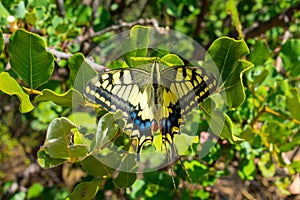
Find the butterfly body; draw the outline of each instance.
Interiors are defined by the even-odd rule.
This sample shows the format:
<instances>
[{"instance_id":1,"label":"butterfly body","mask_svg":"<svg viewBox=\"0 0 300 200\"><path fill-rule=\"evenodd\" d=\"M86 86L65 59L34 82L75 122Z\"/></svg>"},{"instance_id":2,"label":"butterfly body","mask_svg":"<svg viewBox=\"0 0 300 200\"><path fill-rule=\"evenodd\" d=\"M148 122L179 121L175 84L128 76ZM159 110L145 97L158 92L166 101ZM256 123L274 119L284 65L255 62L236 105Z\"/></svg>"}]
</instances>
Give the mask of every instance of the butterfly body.
<instances>
[{"instance_id":1,"label":"butterfly body","mask_svg":"<svg viewBox=\"0 0 300 200\"><path fill-rule=\"evenodd\" d=\"M167 142L171 146L172 152L174 151L173 140L175 134L180 134L180 127L184 121L184 116L188 113L207 97L212 92L216 90L217 82L213 75L207 70L201 69L197 67L189 66L184 66L168 67L164 69L160 68L159 64L155 62L152 65L150 71L138 68L126 68L113 70L102 73L97 77L91 80L88 84L85 91L85 96L108 111L114 112L120 109L123 114L123 118L127 120L127 124L124 130L129 130L131 138L138 140L137 149L138 155L146 142L152 142L154 137L155 133L160 132L163 142Z\"/></svg>"}]
</instances>

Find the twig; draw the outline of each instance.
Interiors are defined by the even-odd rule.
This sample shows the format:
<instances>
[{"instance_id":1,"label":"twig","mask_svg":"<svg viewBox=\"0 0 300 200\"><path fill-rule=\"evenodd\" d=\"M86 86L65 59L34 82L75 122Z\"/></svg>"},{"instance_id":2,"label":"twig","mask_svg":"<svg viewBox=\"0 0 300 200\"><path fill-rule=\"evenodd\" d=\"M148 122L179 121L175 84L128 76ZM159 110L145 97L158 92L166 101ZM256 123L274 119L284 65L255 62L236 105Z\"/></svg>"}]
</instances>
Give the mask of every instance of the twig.
<instances>
[{"instance_id":1,"label":"twig","mask_svg":"<svg viewBox=\"0 0 300 200\"><path fill-rule=\"evenodd\" d=\"M62 52L49 47L46 48L48 52L52 53L55 57L59 59L63 59L67 60L74 54Z\"/></svg>"},{"instance_id":2,"label":"twig","mask_svg":"<svg viewBox=\"0 0 300 200\"><path fill-rule=\"evenodd\" d=\"M300 10L300 3L297 4L278 14L267 21L263 22L259 22L254 25L254 26L244 30L244 36L245 39L252 38L258 36L263 33L264 33L268 30L274 27L285 26L290 21L292 21L293 15L295 11Z\"/></svg>"}]
</instances>

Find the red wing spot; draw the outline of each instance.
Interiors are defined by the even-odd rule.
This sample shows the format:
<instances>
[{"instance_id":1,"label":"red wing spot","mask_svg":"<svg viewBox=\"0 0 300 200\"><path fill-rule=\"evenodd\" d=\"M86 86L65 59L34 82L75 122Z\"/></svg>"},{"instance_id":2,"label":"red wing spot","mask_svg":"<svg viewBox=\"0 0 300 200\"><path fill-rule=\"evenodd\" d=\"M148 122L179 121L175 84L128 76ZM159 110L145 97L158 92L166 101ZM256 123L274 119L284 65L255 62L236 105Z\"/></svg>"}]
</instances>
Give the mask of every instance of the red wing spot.
<instances>
[{"instance_id":1,"label":"red wing spot","mask_svg":"<svg viewBox=\"0 0 300 200\"><path fill-rule=\"evenodd\" d=\"M154 119L152 122L152 129L155 133L158 129L158 125L156 121Z\"/></svg>"}]
</instances>

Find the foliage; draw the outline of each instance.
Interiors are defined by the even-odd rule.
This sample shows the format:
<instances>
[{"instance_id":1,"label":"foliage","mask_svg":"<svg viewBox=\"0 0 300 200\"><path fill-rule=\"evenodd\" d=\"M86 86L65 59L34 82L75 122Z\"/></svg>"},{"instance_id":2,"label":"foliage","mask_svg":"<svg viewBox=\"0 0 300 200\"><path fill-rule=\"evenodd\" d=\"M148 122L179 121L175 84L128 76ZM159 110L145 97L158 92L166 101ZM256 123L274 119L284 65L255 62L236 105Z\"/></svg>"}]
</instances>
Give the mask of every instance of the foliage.
<instances>
[{"instance_id":1,"label":"foliage","mask_svg":"<svg viewBox=\"0 0 300 200\"><path fill-rule=\"evenodd\" d=\"M26 190L11 191L13 183L3 178L5 172L0 172L2 198L29 199L43 198L59 199L67 197L73 199L103 199L108 195L107 191L112 191L114 196L130 199L166 199L212 199L216 194L210 189L219 181L232 173L232 165L242 181L268 180L268 186L276 186L282 195L290 195L291 190L289 186L300 173L299 160L295 159L300 143L299 129L300 117L299 71L300 39L299 13L295 12L287 19L292 21L283 28L279 25L269 30L265 30L263 37L250 38L250 28L258 22L272 20L279 13L299 4L297 1L274 3L270 1L237 1L229 0L226 4L222 1L199 1L159 0L149 6L145 0L131 3L124 1L112 1L106 4L83 4L79 1L64 0L63 11L53 0L33 1L13 1L3 0L0 4L0 85L2 106L0 110L1 116L1 155L1 163L11 162L11 150L23 151L20 155L28 154L37 158L40 166L49 170L55 170L69 162L86 173L85 178L73 184L72 190L68 192L63 188L51 186L49 176L46 183L30 183ZM202 127L200 140L192 144L180 161L172 166L173 173L162 170L145 173L139 176L134 171L136 167L131 158L109 152L106 157L112 160L124 159L114 166L107 166L93 156L101 144L110 141L121 149L128 149L128 135L123 133L120 115L110 113L100 110L97 115L99 121L96 125L94 117L80 111L72 112L72 106L81 107L91 106L84 98L82 91L88 81L97 74L88 54L93 48L119 31L126 30L137 23L129 24L135 20L147 18L158 19L159 26L165 26L193 37L207 48L208 54L203 56L202 66L211 69L211 61L213 60L219 72L218 92L199 105L202 111L201 118L207 120L197 122ZM142 26L134 26L130 30L130 37L126 38L120 46L125 53L122 58L110 64L110 52L104 52L105 57L94 57L95 62L100 61L111 68L122 67L132 67L151 62L157 58L168 66L181 65L186 61L172 52L162 51L150 51L149 29ZM221 139L211 138L205 143L201 143L202 132L209 124L213 132L220 134ZM187 43L178 43L184 53L199 52ZM215 144L206 155L199 148L204 149L210 143ZM115 170L126 166L129 172ZM13 20L7 20L9 16L14 16ZM119 120L118 126L113 120ZM107 138L102 138L104 132Z\"/></svg>"}]
</instances>

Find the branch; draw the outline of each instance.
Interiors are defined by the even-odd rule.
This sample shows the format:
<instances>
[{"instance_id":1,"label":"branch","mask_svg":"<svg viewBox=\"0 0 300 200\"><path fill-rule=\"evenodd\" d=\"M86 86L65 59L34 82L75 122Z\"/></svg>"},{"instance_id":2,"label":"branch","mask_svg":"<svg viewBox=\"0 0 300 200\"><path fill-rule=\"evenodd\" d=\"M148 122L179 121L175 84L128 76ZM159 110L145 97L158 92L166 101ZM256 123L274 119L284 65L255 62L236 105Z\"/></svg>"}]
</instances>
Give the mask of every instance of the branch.
<instances>
[{"instance_id":1,"label":"branch","mask_svg":"<svg viewBox=\"0 0 300 200\"><path fill-rule=\"evenodd\" d=\"M66 13L64 6L64 0L56 0L56 4L59 12L59 15L62 17L64 17Z\"/></svg>"},{"instance_id":2,"label":"branch","mask_svg":"<svg viewBox=\"0 0 300 200\"><path fill-rule=\"evenodd\" d=\"M142 19L142 18L132 22L125 22L121 21L119 25L113 25L102 30L97 32L93 32L87 35L81 36L78 38L74 40L76 40L80 43L85 42L95 37L100 36L105 33L107 32L120 30L122 28L130 28L135 25L139 24L141 25L145 25L149 24L159 31L160 29L159 25L157 20L152 18L150 19Z\"/></svg>"},{"instance_id":3,"label":"branch","mask_svg":"<svg viewBox=\"0 0 300 200\"><path fill-rule=\"evenodd\" d=\"M206 14L208 8L209 0L205 0L201 1L201 10L199 14L198 13L197 18L196 27L193 35L195 36L193 37L197 37L199 35L200 31L203 26L204 18Z\"/></svg>"},{"instance_id":4,"label":"branch","mask_svg":"<svg viewBox=\"0 0 300 200\"><path fill-rule=\"evenodd\" d=\"M57 59L57 60L64 59L66 60L71 59L69 58L73 56L73 54L69 53L62 52L48 47L46 48L48 52L52 53ZM85 60L93 69L99 72L107 70L106 69L106 67L102 65L100 65L92 61L92 60L87 57L86 56Z\"/></svg>"},{"instance_id":5,"label":"branch","mask_svg":"<svg viewBox=\"0 0 300 200\"><path fill-rule=\"evenodd\" d=\"M263 22L259 22L254 25L254 26L244 30L244 35L245 40L249 38L252 38L264 33L268 30L274 27L284 26L287 25L288 22L294 20L292 19L295 11L300 10L300 3L299 3L295 5L278 14L267 21Z\"/></svg>"}]
</instances>

